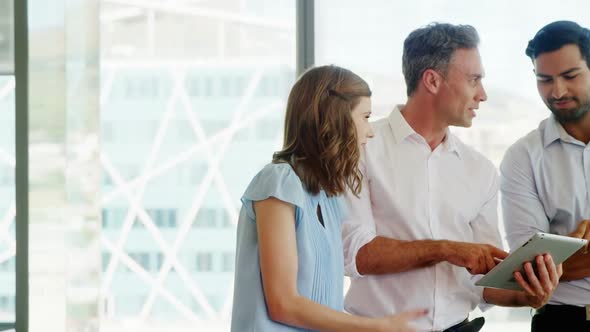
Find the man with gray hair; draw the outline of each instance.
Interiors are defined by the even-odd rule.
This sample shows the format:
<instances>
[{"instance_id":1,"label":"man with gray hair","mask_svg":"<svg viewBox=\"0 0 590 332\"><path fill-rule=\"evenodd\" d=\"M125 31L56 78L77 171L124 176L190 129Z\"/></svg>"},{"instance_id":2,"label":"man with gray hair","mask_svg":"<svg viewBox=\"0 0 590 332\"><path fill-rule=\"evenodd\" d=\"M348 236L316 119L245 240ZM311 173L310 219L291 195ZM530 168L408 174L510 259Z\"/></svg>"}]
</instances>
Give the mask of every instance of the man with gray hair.
<instances>
[{"instance_id":1,"label":"man with gray hair","mask_svg":"<svg viewBox=\"0 0 590 332\"><path fill-rule=\"evenodd\" d=\"M525 277L518 271L514 276L525 292L483 288L473 285L479 276L486 273L508 254L501 247L497 215L498 174L490 161L450 133L449 126L470 127L480 103L487 99L482 80L484 73L478 49L479 37L473 26L436 23L413 31L404 42L403 71L406 80L408 100L405 105L398 105L388 117L373 123L375 138L366 144L360 168L364 176L361 195L347 194L348 215L343 228L345 271L351 278L351 285L345 300L345 309L352 313L369 316L378 316L415 308L427 308L430 314L417 322L419 330L436 331L478 331L483 323L483 318L469 322L467 316L478 305L484 307L488 304L540 307L548 301L561 276L561 266L556 266L549 255L541 255L536 258L537 275L530 263L525 264Z\"/></svg>"}]
</instances>

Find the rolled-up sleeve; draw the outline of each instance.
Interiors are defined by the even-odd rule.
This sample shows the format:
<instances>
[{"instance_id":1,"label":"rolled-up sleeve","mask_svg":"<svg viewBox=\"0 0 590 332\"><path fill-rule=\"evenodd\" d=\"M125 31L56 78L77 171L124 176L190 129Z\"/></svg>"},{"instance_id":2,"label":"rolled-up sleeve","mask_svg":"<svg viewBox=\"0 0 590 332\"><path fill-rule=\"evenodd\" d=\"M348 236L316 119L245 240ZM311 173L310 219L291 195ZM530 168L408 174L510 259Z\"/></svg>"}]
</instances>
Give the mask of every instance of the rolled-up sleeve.
<instances>
[{"instance_id":1,"label":"rolled-up sleeve","mask_svg":"<svg viewBox=\"0 0 590 332\"><path fill-rule=\"evenodd\" d=\"M507 151L500 167L500 184L503 218L506 231L506 239L511 249L517 248L530 238L531 234L538 232L549 232L549 223L543 206L539 198L536 188L532 166L529 155L523 146L516 144Z\"/></svg>"},{"instance_id":2,"label":"rolled-up sleeve","mask_svg":"<svg viewBox=\"0 0 590 332\"><path fill-rule=\"evenodd\" d=\"M371 241L376 237L376 230L371 208L370 189L370 175L366 165L364 155L359 163L359 167L363 176L361 192L358 197L349 191L344 196L344 201L346 205L346 213L344 217L342 232L344 259L344 270L346 275L352 278L363 277L358 271L356 264L356 257L360 248Z\"/></svg>"}]
</instances>

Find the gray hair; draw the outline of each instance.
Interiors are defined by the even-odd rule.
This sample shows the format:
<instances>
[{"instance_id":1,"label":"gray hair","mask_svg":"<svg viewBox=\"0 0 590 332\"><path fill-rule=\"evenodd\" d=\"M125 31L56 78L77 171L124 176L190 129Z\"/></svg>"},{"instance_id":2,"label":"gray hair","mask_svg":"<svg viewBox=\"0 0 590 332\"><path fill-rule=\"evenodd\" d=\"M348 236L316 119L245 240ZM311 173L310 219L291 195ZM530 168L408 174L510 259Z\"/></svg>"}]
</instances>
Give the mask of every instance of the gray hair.
<instances>
[{"instance_id":1,"label":"gray hair","mask_svg":"<svg viewBox=\"0 0 590 332\"><path fill-rule=\"evenodd\" d=\"M479 37L475 28L470 25L455 25L444 23L432 23L410 33L404 42L404 48L402 62L402 68L407 87L407 95L410 96L414 93L424 72L429 69L434 69L442 72L446 74L451 58L455 50L460 49L470 49L477 48L479 41Z\"/></svg>"}]
</instances>

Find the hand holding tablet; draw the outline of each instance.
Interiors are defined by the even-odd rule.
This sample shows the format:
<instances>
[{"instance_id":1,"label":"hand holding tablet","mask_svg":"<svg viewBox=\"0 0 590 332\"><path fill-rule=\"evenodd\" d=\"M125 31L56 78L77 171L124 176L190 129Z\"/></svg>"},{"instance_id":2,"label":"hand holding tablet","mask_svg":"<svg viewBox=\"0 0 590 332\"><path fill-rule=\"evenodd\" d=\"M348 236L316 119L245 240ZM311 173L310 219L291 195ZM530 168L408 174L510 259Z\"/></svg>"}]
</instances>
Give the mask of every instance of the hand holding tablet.
<instances>
[{"instance_id":1,"label":"hand holding tablet","mask_svg":"<svg viewBox=\"0 0 590 332\"><path fill-rule=\"evenodd\" d=\"M519 248L513 252L505 259L497 265L476 283L476 285L488 287L515 290L523 290L514 278L514 272L519 271L524 277L526 274L523 269L524 262L533 262L533 267L537 265L534 262L536 256L546 254L546 253L551 255L556 266L560 264L581 248L587 244L587 240L565 236L545 233L537 233Z\"/></svg>"}]
</instances>

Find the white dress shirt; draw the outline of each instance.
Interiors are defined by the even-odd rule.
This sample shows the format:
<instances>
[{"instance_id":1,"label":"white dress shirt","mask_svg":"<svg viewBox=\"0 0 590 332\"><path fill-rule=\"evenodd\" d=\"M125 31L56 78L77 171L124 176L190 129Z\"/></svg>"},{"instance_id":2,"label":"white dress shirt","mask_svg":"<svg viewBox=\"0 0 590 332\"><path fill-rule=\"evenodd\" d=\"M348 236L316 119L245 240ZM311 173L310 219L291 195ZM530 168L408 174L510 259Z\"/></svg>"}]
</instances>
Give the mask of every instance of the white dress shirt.
<instances>
[{"instance_id":1,"label":"white dress shirt","mask_svg":"<svg viewBox=\"0 0 590 332\"><path fill-rule=\"evenodd\" d=\"M504 221L507 233L507 240L511 248L519 247L536 232L546 232L563 235L568 235L576 229L580 219L590 219L590 146L570 136L553 116L541 122L538 128L519 140L507 150L501 165L501 186ZM580 306L590 304L590 278L566 282L562 281L553 294L549 304L566 304Z\"/></svg>"},{"instance_id":2,"label":"white dress shirt","mask_svg":"<svg viewBox=\"0 0 590 332\"><path fill-rule=\"evenodd\" d=\"M465 319L476 306L483 303L482 288L474 285L476 277L472 277L465 268L454 266L446 262L405 272L385 275L359 275L356 266L356 256L359 249L378 235L399 240L447 239L456 241L486 243L502 248L498 226L497 209L498 176L494 165L479 153L464 144L448 131L445 139L433 152L424 138L415 132L399 112L403 105L398 105L388 117L372 123L375 136L365 147L365 154L360 166L364 175L362 191L359 198L349 193L345 196L349 211L343 227L343 241L345 261L345 273L351 277L351 285L345 299L345 308L348 312L373 317L386 315L412 309L424 308L429 310L428 315L414 323L421 330L443 330Z\"/></svg>"}]
</instances>

